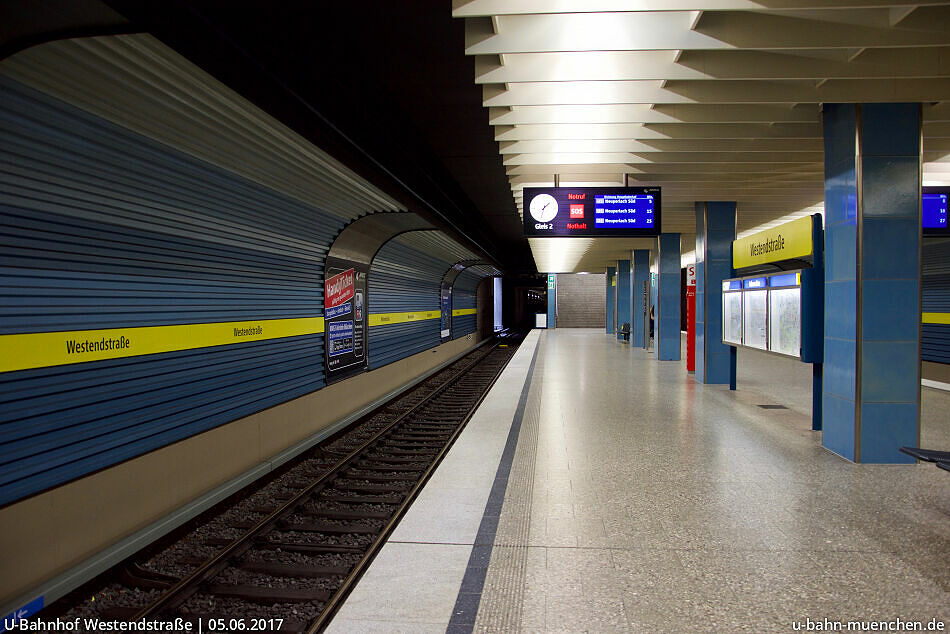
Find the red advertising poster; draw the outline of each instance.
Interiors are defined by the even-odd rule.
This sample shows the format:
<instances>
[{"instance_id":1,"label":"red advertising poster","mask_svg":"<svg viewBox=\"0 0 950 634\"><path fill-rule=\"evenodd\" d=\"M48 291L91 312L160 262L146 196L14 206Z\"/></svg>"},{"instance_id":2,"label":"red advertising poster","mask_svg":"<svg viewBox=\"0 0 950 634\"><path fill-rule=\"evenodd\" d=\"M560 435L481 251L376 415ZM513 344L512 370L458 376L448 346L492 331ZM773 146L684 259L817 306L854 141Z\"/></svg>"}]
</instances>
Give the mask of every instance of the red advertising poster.
<instances>
[{"instance_id":1,"label":"red advertising poster","mask_svg":"<svg viewBox=\"0 0 950 634\"><path fill-rule=\"evenodd\" d=\"M352 376L366 369L367 361L366 349L367 345L367 266L338 258L328 257L325 263L325 289L324 318L325 322L324 349L326 379L329 383Z\"/></svg>"},{"instance_id":2,"label":"red advertising poster","mask_svg":"<svg viewBox=\"0 0 950 634\"><path fill-rule=\"evenodd\" d=\"M353 298L354 294L354 270L352 268L329 278L325 281L325 309L336 307Z\"/></svg>"}]
</instances>

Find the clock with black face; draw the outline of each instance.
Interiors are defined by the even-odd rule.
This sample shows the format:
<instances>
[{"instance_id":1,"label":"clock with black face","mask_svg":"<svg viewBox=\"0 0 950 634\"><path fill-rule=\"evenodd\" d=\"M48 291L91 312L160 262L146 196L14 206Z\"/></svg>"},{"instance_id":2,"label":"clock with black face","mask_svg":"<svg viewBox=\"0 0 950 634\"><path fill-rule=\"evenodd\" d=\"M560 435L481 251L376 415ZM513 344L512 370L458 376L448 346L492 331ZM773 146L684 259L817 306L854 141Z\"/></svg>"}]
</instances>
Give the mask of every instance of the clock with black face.
<instances>
[{"instance_id":1,"label":"clock with black face","mask_svg":"<svg viewBox=\"0 0 950 634\"><path fill-rule=\"evenodd\" d=\"M552 196L548 194L538 194L531 199L529 209L532 216L537 222L548 222L555 218L558 212L558 204L556 199Z\"/></svg>"}]
</instances>

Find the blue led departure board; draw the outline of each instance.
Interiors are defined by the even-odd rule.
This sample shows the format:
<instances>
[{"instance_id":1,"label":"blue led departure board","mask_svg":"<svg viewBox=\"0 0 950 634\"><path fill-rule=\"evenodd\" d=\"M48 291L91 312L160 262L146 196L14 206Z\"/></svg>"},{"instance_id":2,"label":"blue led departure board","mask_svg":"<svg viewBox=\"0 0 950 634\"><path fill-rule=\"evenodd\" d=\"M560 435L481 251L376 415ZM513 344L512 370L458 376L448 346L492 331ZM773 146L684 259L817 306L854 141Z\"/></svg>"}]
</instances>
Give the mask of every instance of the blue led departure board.
<instances>
[{"instance_id":1,"label":"blue led departure board","mask_svg":"<svg viewBox=\"0 0 950 634\"><path fill-rule=\"evenodd\" d=\"M922 226L924 230L933 229L946 231L948 227L948 192L924 192L922 200Z\"/></svg>"},{"instance_id":2,"label":"blue led departure board","mask_svg":"<svg viewBox=\"0 0 950 634\"><path fill-rule=\"evenodd\" d=\"M647 227L652 226L654 219L654 196L650 194L634 194L628 195L604 194L594 196L595 227Z\"/></svg>"},{"instance_id":3,"label":"blue led departure board","mask_svg":"<svg viewBox=\"0 0 950 634\"><path fill-rule=\"evenodd\" d=\"M921 213L922 234L936 236L950 236L950 219L948 219L948 200L950 200L950 186L926 186L922 188Z\"/></svg>"},{"instance_id":4,"label":"blue led departure board","mask_svg":"<svg viewBox=\"0 0 950 634\"><path fill-rule=\"evenodd\" d=\"M532 237L621 237L654 236L660 234L660 187L631 187L627 188L524 188L524 235Z\"/></svg>"}]
</instances>

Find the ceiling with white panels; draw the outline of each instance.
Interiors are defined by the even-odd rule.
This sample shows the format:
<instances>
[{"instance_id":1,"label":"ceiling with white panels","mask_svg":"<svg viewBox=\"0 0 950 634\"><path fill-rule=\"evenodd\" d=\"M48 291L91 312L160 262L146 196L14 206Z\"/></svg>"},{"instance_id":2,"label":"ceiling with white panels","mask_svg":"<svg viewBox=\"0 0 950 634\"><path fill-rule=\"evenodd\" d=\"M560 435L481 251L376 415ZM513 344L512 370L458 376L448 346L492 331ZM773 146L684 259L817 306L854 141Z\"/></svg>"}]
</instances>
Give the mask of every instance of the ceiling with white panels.
<instances>
[{"instance_id":1,"label":"ceiling with white panels","mask_svg":"<svg viewBox=\"0 0 950 634\"><path fill-rule=\"evenodd\" d=\"M475 74L519 213L523 186L580 186L659 185L663 187L663 231L682 233L684 259L690 259L695 240L695 200L736 200L738 207L737 229L741 235L823 209L823 155L820 103L912 101L924 103L924 185L950 182L950 1L885 2L878 0L482 0L453 0L453 17L465 21L465 54L474 58ZM650 242L611 238L533 238L528 240L539 271L558 272L603 271L607 264Z\"/></svg>"}]
</instances>

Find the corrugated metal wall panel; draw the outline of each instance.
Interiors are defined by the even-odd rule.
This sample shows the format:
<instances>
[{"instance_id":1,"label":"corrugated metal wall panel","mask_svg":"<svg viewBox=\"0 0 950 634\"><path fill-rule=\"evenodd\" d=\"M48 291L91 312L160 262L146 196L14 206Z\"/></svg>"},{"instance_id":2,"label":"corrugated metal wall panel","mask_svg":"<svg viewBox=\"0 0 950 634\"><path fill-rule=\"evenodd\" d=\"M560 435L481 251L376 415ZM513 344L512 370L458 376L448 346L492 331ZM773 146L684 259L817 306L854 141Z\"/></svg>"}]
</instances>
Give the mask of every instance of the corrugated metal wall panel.
<instances>
[{"instance_id":1,"label":"corrugated metal wall panel","mask_svg":"<svg viewBox=\"0 0 950 634\"><path fill-rule=\"evenodd\" d=\"M927 238L922 245L921 264L922 312L950 313L950 240ZM921 359L927 361L950 364L950 324L923 324L921 336Z\"/></svg>"},{"instance_id":2,"label":"corrugated metal wall panel","mask_svg":"<svg viewBox=\"0 0 950 634\"><path fill-rule=\"evenodd\" d=\"M452 265L460 261L476 259L475 254L460 245L441 231L417 231L405 234L396 238L404 244L417 250L428 254L448 264L446 270Z\"/></svg>"},{"instance_id":3,"label":"corrugated metal wall panel","mask_svg":"<svg viewBox=\"0 0 950 634\"><path fill-rule=\"evenodd\" d=\"M323 386L322 335L313 335L206 349L0 374L0 403L4 412L2 422L4 442L0 450L0 505L158 448L313 391Z\"/></svg>"},{"instance_id":4,"label":"corrugated metal wall panel","mask_svg":"<svg viewBox=\"0 0 950 634\"><path fill-rule=\"evenodd\" d=\"M293 255L321 265L329 244L345 221L166 147L159 146L149 140L0 76L0 86L4 93L0 125L4 146L2 202L9 207L60 214L78 220L106 222L117 227L179 237L200 235L203 241L231 248L252 248L256 251Z\"/></svg>"},{"instance_id":5,"label":"corrugated metal wall panel","mask_svg":"<svg viewBox=\"0 0 950 634\"><path fill-rule=\"evenodd\" d=\"M328 247L347 219L183 153L0 75L0 291L0 334L48 332L321 316L323 306L323 263ZM324 384L322 335L308 335L198 349L0 373L0 465L0 504L4 504L319 389Z\"/></svg>"},{"instance_id":6,"label":"corrugated metal wall panel","mask_svg":"<svg viewBox=\"0 0 950 634\"><path fill-rule=\"evenodd\" d=\"M28 49L0 63L0 292L0 335L319 317L323 307L323 264L330 244L346 223L368 213L403 209L394 200L148 35L136 35L61 41ZM324 385L323 336L306 335L0 373L0 432L6 444L0 450L0 505L15 500L316 390ZM438 309L440 278L453 263L475 256L439 231L407 233L383 248L369 280L378 290L369 300L372 313ZM373 365L382 365L439 344L439 319L392 324L371 329L371 344L378 343Z\"/></svg>"},{"instance_id":7,"label":"corrugated metal wall panel","mask_svg":"<svg viewBox=\"0 0 950 634\"><path fill-rule=\"evenodd\" d=\"M462 309L475 309L477 305L477 288L480 282L487 276L497 275L498 271L489 265L476 265L463 270L456 279L453 289L453 310ZM452 327L452 337L455 339L475 332L477 325L477 314L472 314L453 316Z\"/></svg>"},{"instance_id":8,"label":"corrugated metal wall panel","mask_svg":"<svg viewBox=\"0 0 950 634\"><path fill-rule=\"evenodd\" d=\"M373 211L405 209L402 205L285 126L148 34L126 35L62 40L27 49L2 62L4 74L131 130L258 183L348 220Z\"/></svg>"},{"instance_id":9,"label":"corrugated metal wall panel","mask_svg":"<svg viewBox=\"0 0 950 634\"><path fill-rule=\"evenodd\" d=\"M452 339L456 339L475 332L477 325L477 317L474 313L469 315L462 315L453 317Z\"/></svg>"},{"instance_id":10,"label":"corrugated metal wall panel","mask_svg":"<svg viewBox=\"0 0 950 634\"><path fill-rule=\"evenodd\" d=\"M322 266L329 244L342 227L344 221L167 148L0 77L5 96L0 107L0 142L3 148L0 218L0 262L6 268L0 286L5 297L0 313L0 333L191 323L316 315L322 314ZM134 219L135 226L114 223L115 218Z\"/></svg>"},{"instance_id":11,"label":"corrugated metal wall panel","mask_svg":"<svg viewBox=\"0 0 950 634\"><path fill-rule=\"evenodd\" d=\"M370 329L370 370L440 345L440 337L439 320L426 320L417 322L409 322L391 325L377 326Z\"/></svg>"},{"instance_id":12,"label":"corrugated metal wall panel","mask_svg":"<svg viewBox=\"0 0 950 634\"><path fill-rule=\"evenodd\" d=\"M950 363L950 325L942 324L923 324L921 336L921 360L939 363Z\"/></svg>"},{"instance_id":13,"label":"corrugated metal wall panel","mask_svg":"<svg viewBox=\"0 0 950 634\"><path fill-rule=\"evenodd\" d=\"M440 310L440 288L443 275L457 261L475 256L439 231L413 231L398 236L384 245L373 260L369 276L369 313L374 314ZM376 368L440 344L440 319L429 319L420 321L370 327L369 336L370 368Z\"/></svg>"}]
</instances>

